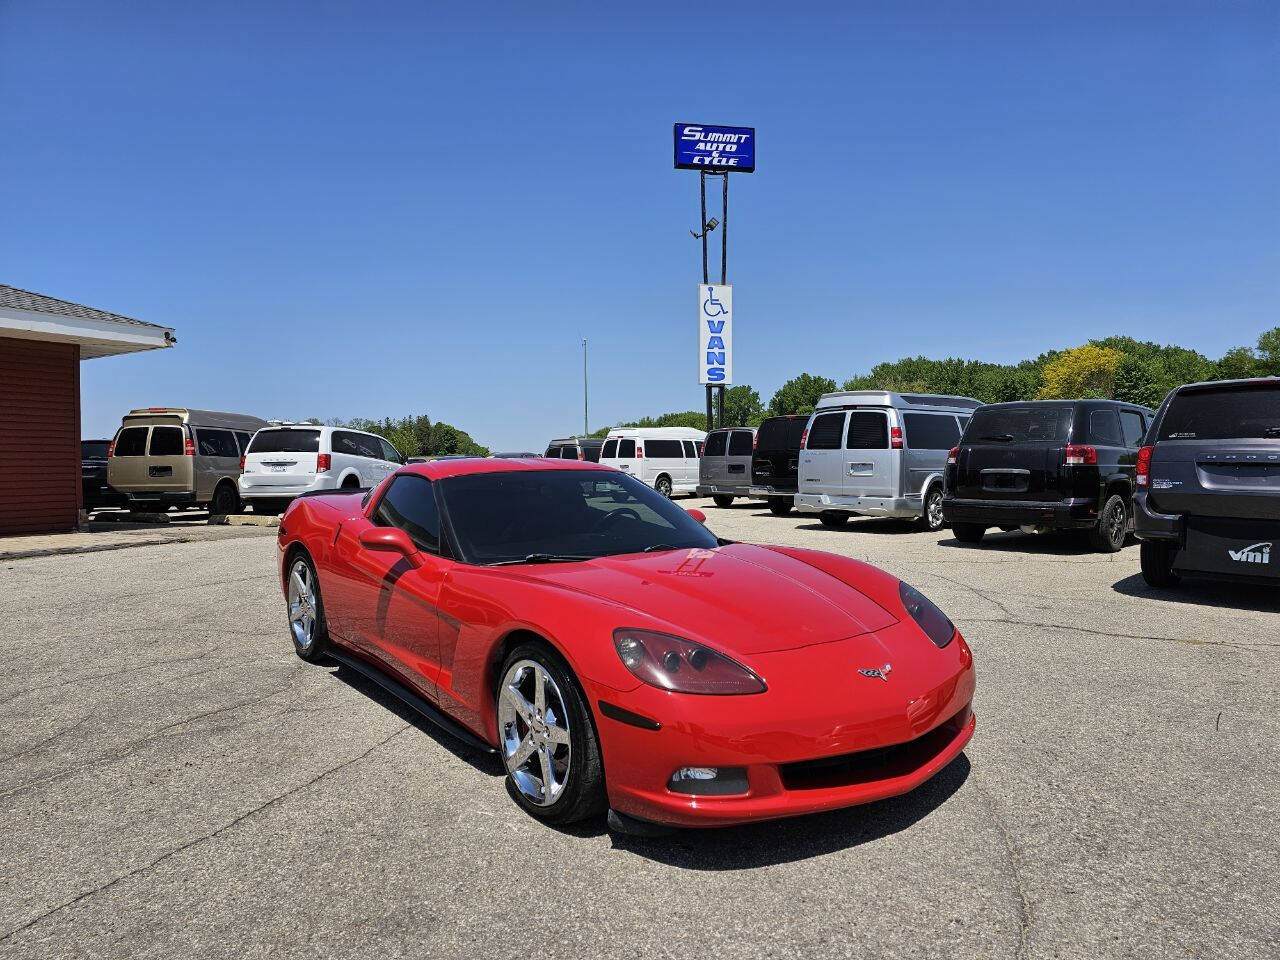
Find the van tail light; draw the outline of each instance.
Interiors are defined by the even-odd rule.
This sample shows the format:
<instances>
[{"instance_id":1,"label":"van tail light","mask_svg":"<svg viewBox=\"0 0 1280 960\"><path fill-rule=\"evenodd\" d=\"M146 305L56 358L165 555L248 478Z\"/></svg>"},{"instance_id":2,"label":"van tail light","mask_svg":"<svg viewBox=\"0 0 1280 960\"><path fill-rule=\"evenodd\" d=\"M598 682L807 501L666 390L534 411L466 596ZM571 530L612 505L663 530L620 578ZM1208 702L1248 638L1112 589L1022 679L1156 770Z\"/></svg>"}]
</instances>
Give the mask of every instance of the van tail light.
<instances>
[{"instance_id":1,"label":"van tail light","mask_svg":"<svg viewBox=\"0 0 1280 960\"><path fill-rule=\"evenodd\" d=\"M1097 465L1097 450L1094 446L1076 445L1066 446L1065 453L1065 464L1070 465Z\"/></svg>"},{"instance_id":2,"label":"van tail light","mask_svg":"<svg viewBox=\"0 0 1280 960\"><path fill-rule=\"evenodd\" d=\"M184 441L184 456L195 456L195 447L193 439L187 436Z\"/></svg>"},{"instance_id":3,"label":"van tail light","mask_svg":"<svg viewBox=\"0 0 1280 960\"><path fill-rule=\"evenodd\" d=\"M242 473L245 469L246 461L246 456L242 454L239 461L239 468Z\"/></svg>"},{"instance_id":4,"label":"van tail light","mask_svg":"<svg viewBox=\"0 0 1280 960\"><path fill-rule=\"evenodd\" d=\"M948 453L946 463L949 465L954 465L958 462L959 448L958 446L950 449Z\"/></svg>"},{"instance_id":5,"label":"van tail light","mask_svg":"<svg viewBox=\"0 0 1280 960\"><path fill-rule=\"evenodd\" d=\"M636 452L635 454L637 460L643 458L643 450L641 446L637 444L636 448Z\"/></svg>"},{"instance_id":6,"label":"van tail light","mask_svg":"<svg viewBox=\"0 0 1280 960\"><path fill-rule=\"evenodd\" d=\"M585 459L584 451L579 447L577 454L577 460L581 461Z\"/></svg>"},{"instance_id":7,"label":"van tail light","mask_svg":"<svg viewBox=\"0 0 1280 960\"><path fill-rule=\"evenodd\" d=\"M322 453L317 455L317 472L328 472L331 468L331 454L327 453Z\"/></svg>"},{"instance_id":8,"label":"van tail light","mask_svg":"<svg viewBox=\"0 0 1280 960\"><path fill-rule=\"evenodd\" d=\"M903 449L903 436L901 427L892 427L890 433L891 449Z\"/></svg>"},{"instance_id":9,"label":"van tail light","mask_svg":"<svg viewBox=\"0 0 1280 960\"><path fill-rule=\"evenodd\" d=\"M1150 480L1150 474L1151 464L1154 446L1145 446L1139 449L1136 466L1136 484L1141 487L1148 487Z\"/></svg>"},{"instance_id":10,"label":"van tail light","mask_svg":"<svg viewBox=\"0 0 1280 960\"><path fill-rule=\"evenodd\" d=\"M107 454L107 458L110 458L114 456L115 445L116 445L114 438L109 444Z\"/></svg>"},{"instance_id":11,"label":"van tail light","mask_svg":"<svg viewBox=\"0 0 1280 960\"><path fill-rule=\"evenodd\" d=\"M757 449L758 441L758 434L753 434L753 438L752 447L753 453Z\"/></svg>"},{"instance_id":12,"label":"van tail light","mask_svg":"<svg viewBox=\"0 0 1280 960\"><path fill-rule=\"evenodd\" d=\"M809 431L807 426L802 432L800 447L801 449L805 449L807 446L807 439Z\"/></svg>"}]
</instances>

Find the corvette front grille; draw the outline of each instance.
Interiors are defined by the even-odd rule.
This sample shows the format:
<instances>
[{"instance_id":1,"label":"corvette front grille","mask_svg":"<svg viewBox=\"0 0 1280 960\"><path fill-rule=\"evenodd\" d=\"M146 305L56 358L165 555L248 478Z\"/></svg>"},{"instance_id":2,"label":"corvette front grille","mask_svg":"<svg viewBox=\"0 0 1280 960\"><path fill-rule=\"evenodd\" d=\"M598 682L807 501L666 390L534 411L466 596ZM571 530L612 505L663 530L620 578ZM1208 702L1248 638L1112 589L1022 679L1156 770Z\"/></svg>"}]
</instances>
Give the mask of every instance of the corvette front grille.
<instances>
[{"instance_id":1,"label":"corvette front grille","mask_svg":"<svg viewBox=\"0 0 1280 960\"><path fill-rule=\"evenodd\" d=\"M949 720L928 733L905 743L835 756L780 765L779 771L785 790L809 790L848 786L885 780L906 775L920 768L942 752L968 722L970 711L966 706Z\"/></svg>"}]
</instances>

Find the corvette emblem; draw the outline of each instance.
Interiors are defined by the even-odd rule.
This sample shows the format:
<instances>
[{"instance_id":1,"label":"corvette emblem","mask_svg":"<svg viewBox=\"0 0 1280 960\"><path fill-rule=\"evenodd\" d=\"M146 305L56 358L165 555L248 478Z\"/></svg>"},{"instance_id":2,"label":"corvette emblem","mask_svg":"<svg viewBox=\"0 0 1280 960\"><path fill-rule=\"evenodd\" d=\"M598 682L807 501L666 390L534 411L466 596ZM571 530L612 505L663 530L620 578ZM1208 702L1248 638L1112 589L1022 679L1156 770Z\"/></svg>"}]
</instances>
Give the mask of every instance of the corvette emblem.
<instances>
[{"instance_id":1,"label":"corvette emblem","mask_svg":"<svg viewBox=\"0 0 1280 960\"><path fill-rule=\"evenodd\" d=\"M860 668L857 672L863 676L869 678L878 678L886 682L888 681L888 675L891 671L891 664L885 663L881 668Z\"/></svg>"}]
</instances>

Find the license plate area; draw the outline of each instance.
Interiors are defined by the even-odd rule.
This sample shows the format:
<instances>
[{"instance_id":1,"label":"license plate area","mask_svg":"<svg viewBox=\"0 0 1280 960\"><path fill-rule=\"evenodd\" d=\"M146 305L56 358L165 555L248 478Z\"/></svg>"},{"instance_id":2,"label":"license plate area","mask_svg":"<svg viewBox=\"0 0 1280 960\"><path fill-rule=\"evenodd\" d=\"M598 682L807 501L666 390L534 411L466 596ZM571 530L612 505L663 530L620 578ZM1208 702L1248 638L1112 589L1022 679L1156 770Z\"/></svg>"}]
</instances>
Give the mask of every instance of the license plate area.
<instances>
[{"instance_id":1,"label":"license plate area","mask_svg":"<svg viewBox=\"0 0 1280 960\"><path fill-rule=\"evenodd\" d=\"M984 469L981 474L983 491L1004 492L1024 493L1028 490L1030 471L1021 469Z\"/></svg>"}]
</instances>

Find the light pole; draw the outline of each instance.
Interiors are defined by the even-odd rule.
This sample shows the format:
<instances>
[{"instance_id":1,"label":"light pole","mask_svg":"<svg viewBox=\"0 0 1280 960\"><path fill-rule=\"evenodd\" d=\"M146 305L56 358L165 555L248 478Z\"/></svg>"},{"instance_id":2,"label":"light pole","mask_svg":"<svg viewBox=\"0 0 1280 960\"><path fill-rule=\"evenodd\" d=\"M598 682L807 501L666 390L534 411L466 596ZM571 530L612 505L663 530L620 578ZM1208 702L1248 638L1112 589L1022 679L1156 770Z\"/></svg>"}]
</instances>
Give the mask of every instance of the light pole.
<instances>
[{"instance_id":1,"label":"light pole","mask_svg":"<svg viewBox=\"0 0 1280 960\"><path fill-rule=\"evenodd\" d=\"M585 337L582 341L583 353L583 380L584 402L584 422L583 437L589 436L588 413L588 368L587 363L588 341Z\"/></svg>"}]
</instances>

